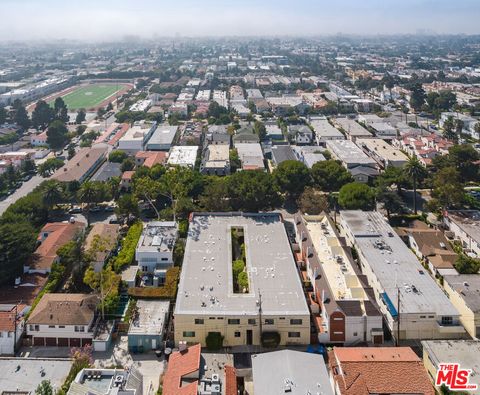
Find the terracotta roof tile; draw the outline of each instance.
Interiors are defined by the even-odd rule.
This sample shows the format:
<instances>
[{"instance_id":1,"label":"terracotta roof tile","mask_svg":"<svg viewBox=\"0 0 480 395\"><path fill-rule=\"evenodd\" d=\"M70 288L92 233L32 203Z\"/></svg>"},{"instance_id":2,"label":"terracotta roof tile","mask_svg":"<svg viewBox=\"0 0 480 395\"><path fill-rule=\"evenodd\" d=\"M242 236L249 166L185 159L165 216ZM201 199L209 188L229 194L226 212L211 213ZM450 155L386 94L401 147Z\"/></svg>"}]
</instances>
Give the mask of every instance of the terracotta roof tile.
<instances>
[{"instance_id":1,"label":"terracotta roof tile","mask_svg":"<svg viewBox=\"0 0 480 395\"><path fill-rule=\"evenodd\" d=\"M237 395L237 389L236 372L235 368L231 366L225 366L225 395Z\"/></svg>"},{"instance_id":2,"label":"terracotta roof tile","mask_svg":"<svg viewBox=\"0 0 480 395\"><path fill-rule=\"evenodd\" d=\"M175 352L170 356L167 370L164 377L163 386L163 395L197 395L198 379L185 385L182 385L182 377L196 372L200 367L201 344L196 344L198 345L190 346L185 352Z\"/></svg>"}]
</instances>

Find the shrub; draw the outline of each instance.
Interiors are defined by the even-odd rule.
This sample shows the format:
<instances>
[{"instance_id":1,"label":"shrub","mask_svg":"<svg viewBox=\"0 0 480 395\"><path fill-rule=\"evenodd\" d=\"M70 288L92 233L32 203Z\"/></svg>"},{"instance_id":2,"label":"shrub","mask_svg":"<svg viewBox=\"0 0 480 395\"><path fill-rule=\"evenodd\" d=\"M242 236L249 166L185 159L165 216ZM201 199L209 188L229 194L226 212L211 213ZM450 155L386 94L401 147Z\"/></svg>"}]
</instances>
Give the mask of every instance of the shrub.
<instances>
[{"instance_id":1,"label":"shrub","mask_svg":"<svg viewBox=\"0 0 480 395\"><path fill-rule=\"evenodd\" d=\"M165 284L161 287L136 287L128 289L128 294L133 297L139 298L166 299L173 299L176 297L178 282L180 274L180 270L179 267L173 267L167 270Z\"/></svg>"},{"instance_id":2,"label":"shrub","mask_svg":"<svg viewBox=\"0 0 480 395\"><path fill-rule=\"evenodd\" d=\"M135 250L143 229L143 224L140 222L136 222L129 229L127 234L121 243L121 250L119 254L112 260L112 266L115 272L119 272L122 268L131 264L134 258L135 254Z\"/></svg>"},{"instance_id":3,"label":"shrub","mask_svg":"<svg viewBox=\"0 0 480 395\"><path fill-rule=\"evenodd\" d=\"M223 343L224 337L218 332L209 332L206 338L206 342L207 348L208 350L213 351L219 350L223 347Z\"/></svg>"},{"instance_id":4,"label":"shrub","mask_svg":"<svg viewBox=\"0 0 480 395\"><path fill-rule=\"evenodd\" d=\"M242 290L245 289L246 289L248 293L248 286L249 284L248 279L248 275L247 273L242 271L243 272L239 273L237 280L237 282L239 286Z\"/></svg>"},{"instance_id":5,"label":"shrub","mask_svg":"<svg viewBox=\"0 0 480 395\"><path fill-rule=\"evenodd\" d=\"M245 264L243 260L239 259L234 261L232 266L233 272L233 276L236 278L238 278L239 274L244 271Z\"/></svg>"},{"instance_id":6,"label":"shrub","mask_svg":"<svg viewBox=\"0 0 480 395\"><path fill-rule=\"evenodd\" d=\"M280 334L277 332L263 332L261 336L261 342L263 347L270 348L277 348L280 343Z\"/></svg>"}]
</instances>

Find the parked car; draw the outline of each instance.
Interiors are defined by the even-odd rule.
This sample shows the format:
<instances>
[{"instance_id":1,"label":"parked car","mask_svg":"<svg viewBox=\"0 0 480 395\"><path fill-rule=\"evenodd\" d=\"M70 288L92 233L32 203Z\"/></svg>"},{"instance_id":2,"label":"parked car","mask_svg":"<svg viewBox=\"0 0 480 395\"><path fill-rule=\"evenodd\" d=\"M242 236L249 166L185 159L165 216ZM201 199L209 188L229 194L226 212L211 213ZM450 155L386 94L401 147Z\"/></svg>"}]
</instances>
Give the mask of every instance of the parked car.
<instances>
[{"instance_id":1,"label":"parked car","mask_svg":"<svg viewBox=\"0 0 480 395\"><path fill-rule=\"evenodd\" d=\"M82 213L82 209L80 207L76 206L74 207L67 212L70 214L77 214Z\"/></svg>"}]
</instances>

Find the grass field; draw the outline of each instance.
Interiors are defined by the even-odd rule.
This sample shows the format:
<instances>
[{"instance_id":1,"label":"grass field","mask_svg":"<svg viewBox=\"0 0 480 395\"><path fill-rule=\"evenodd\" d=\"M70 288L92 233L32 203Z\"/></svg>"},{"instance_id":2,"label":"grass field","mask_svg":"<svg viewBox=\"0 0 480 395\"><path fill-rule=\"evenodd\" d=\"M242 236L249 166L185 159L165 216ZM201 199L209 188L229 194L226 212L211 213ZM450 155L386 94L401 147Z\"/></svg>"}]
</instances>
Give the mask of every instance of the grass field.
<instances>
[{"instance_id":1,"label":"grass field","mask_svg":"<svg viewBox=\"0 0 480 395\"><path fill-rule=\"evenodd\" d=\"M109 84L92 84L88 85L82 86L68 93L62 97L66 104L69 110L76 110L82 108L89 109L97 107L105 100L123 88L123 85Z\"/></svg>"}]
</instances>

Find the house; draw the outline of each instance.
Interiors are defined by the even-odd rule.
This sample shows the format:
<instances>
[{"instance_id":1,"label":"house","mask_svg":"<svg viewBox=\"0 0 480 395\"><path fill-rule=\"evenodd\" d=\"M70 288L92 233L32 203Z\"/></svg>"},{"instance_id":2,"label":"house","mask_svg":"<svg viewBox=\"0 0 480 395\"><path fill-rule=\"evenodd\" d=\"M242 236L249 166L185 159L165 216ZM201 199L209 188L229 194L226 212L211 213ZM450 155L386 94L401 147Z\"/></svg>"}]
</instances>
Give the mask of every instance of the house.
<instances>
[{"instance_id":1,"label":"house","mask_svg":"<svg viewBox=\"0 0 480 395\"><path fill-rule=\"evenodd\" d=\"M138 121L132 126L127 131L118 141L118 149L122 150L130 154L135 154L136 152L144 150L146 145L150 138L153 134L157 127L157 123L155 122Z\"/></svg>"},{"instance_id":2,"label":"house","mask_svg":"<svg viewBox=\"0 0 480 395\"><path fill-rule=\"evenodd\" d=\"M342 344L347 345L360 344L383 344L383 318L372 294L372 290L354 262L349 249L338 233L334 224L327 215L309 216L296 216L295 227L300 249L299 257L301 269L305 279L311 283L313 291L308 293L308 300L313 322L315 326L318 342L322 344Z\"/></svg>"},{"instance_id":3,"label":"house","mask_svg":"<svg viewBox=\"0 0 480 395\"><path fill-rule=\"evenodd\" d=\"M110 180L115 177L120 177L122 173L121 170L121 163L112 162L106 161L100 167L91 178L92 181L106 181Z\"/></svg>"},{"instance_id":4,"label":"house","mask_svg":"<svg viewBox=\"0 0 480 395\"><path fill-rule=\"evenodd\" d=\"M409 249L379 212L354 210L346 210L340 212L339 230L341 235L345 237L348 245L354 248L358 255L358 263L363 274L372 288L375 299L385 319L385 323L395 338L403 340L424 339L437 339L462 338L465 334L465 330L460 322L460 314L439 287L435 281L426 271L420 263L414 253Z\"/></svg>"},{"instance_id":5,"label":"house","mask_svg":"<svg viewBox=\"0 0 480 395\"><path fill-rule=\"evenodd\" d=\"M135 162L136 166L144 166L150 168L158 164L165 165L168 157L168 153L161 151L154 151L156 152L148 151L138 151L135 155Z\"/></svg>"},{"instance_id":6,"label":"house","mask_svg":"<svg viewBox=\"0 0 480 395\"><path fill-rule=\"evenodd\" d=\"M443 220L444 225L454 239L459 241L466 252L470 252L480 257L480 230L479 226L480 222L480 211L476 210L449 210L444 213Z\"/></svg>"},{"instance_id":7,"label":"house","mask_svg":"<svg viewBox=\"0 0 480 395\"><path fill-rule=\"evenodd\" d=\"M293 151L296 159L303 163L310 169L311 169L314 164L318 162L326 160L323 154L323 150L316 146L292 146Z\"/></svg>"},{"instance_id":8,"label":"house","mask_svg":"<svg viewBox=\"0 0 480 395\"><path fill-rule=\"evenodd\" d=\"M184 349L183 346L181 351L173 352L169 358L169 362L163 379L163 395L197 395L200 375L201 353L201 344L197 344Z\"/></svg>"},{"instance_id":9,"label":"house","mask_svg":"<svg viewBox=\"0 0 480 395\"><path fill-rule=\"evenodd\" d=\"M369 124L369 126L374 132L377 137L394 138L397 136L397 131L393 126L386 122L381 121L383 122L374 122Z\"/></svg>"},{"instance_id":10,"label":"house","mask_svg":"<svg viewBox=\"0 0 480 395\"><path fill-rule=\"evenodd\" d=\"M235 145L241 143L259 143L260 140L258 135L254 133L253 128L250 126L245 126L245 127L238 129L232 139L234 144Z\"/></svg>"},{"instance_id":11,"label":"house","mask_svg":"<svg viewBox=\"0 0 480 395\"><path fill-rule=\"evenodd\" d=\"M335 347L329 353L330 378L335 388L335 395L363 395L388 394L435 395L435 391L424 368L422 361L410 347L387 347L371 348L357 347L343 348Z\"/></svg>"},{"instance_id":12,"label":"house","mask_svg":"<svg viewBox=\"0 0 480 395\"><path fill-rule=\"evenodd\" d=\"M48 146L47 139L47 132L45 131L38 134L32 134L30 137L30 142L33 147L46 146Z\"/></svg>"},{"instance_id":13,"label":"house","mask_svg":"<svg viewBox=\"0 0 480 395\"><path fill-rule=\"evenodd\" d=\"M94 251L91 264L96 272L100 272L103 268L105 262L109 257L117 245L119 236L120 225L116 224L99 223L95 223L92 227L85 240L84 245L84 252Z\"/></svg>"},{"instance_id":14,"label":"house","mask_svg":"<svg viewBox=\"0 0 480 395\"><path fill-rule=\"evenodd\" d=\"M207 175L215 175L222 176L230 174L230 150L228 145L223 144L212 145L208 145L204 151L203 156L202 162L200 166L200 173Z\"/></svg>"},{"instance_id":15,"label":"house","mask_svg":"<svg viewBox=\"0 0 480 395\"><path fill-rule=\"evenodd\" d=\"M167 269L173 266L173 251L178 235L178 225L174 222L170 222L152 221L144 224L143 230L137 245L135 253L136 260L141 271L153 275L153 285L157 286L164 284Z\"/></svg>"},{"instance_id":16,"label":"house","mask_svg":"<svg viewBox=\"0 0 480 395\"><path fill-rule=\"evenodd\" d=\"M457 274L454 264L458 256L453 250L450 244L441 231L429 228L402 228L397 231L406 238L407 243L414 252L423 262L427 264L431 272L436 276L442 276L452 274Z\"/></svg>"},{"instance_id":17,"label":"house","mask_svg":"<svg viewBox=\"0 0 480 395\"><path fill-rule=\"evenodd\" d=\"M132 187L133 181L133 177L135 173L135 171L124 171L121 177L120 184L120 189L124 191L130 191Z\"/></svg>"},{"instance_id":18,"label":"house","mask_svg":"<svg viewBox=\"0 0 480 395\"><path fill-rule=\"evenodd\" d=\"M174 313L175 324L174 337L176 343L183 341L205 345L207 336L223 336L223 346L256 345L275 337L281 345L301 345L310 343L310 316L282 217L277 213L248 214L244 213L193 213L190 217L190 222L181 275ZM232 277L232 264L240 255L240 244L245 246L244 270ZM259 305L261 309L261 324L259 320ZM241 272L246 273L246 277L240 276ZM239 279L243 277L245 281L241 283ZM234 257L232 251L236 251Z\"/></svg>"},{"instance_id":19,"label":"house","mask_svg":"<svg viewBox=\"0 0 480 395\"><path fill-rule=\"evenodd\" d=\"M128 340L128 348L130 352L137 353L146 352L155 350L161 346L166 328L167 318L168 320L170 301L148 300L140 300L136 301L136 308L127 334Z\"/></svg>"},{"instance_id":20,"label":"house","mask_svg":"<svg viewBox=\"0 0 480 395\"><path fill-rule=\"evenodd\" d=\"M281 128L278 126L276 122L266 122L265 124L266 134L266 138L270 140L276 141L280 141L284 140L284 137Z\"/></svg>"},{"instance_id":21,"label":"house","mask_svg":"<svg viewBox=\"0 0 480 395\"><path fill-rule=\"evenodd\" d=\"M458 274L456 275L447 275L443 277L443 283L444 289L449 298L452 303L460 313L460 321L468 333L473 338L480 338L480 274Z\"/></svg>"},{"instance_id":22,"label":"house","mask_svg":"<svg viewBox=\"0 0 480 395\"><path fill-rule=\"evenodd\" d=\"M226 145L230 148L231 141L231 137L227 130L226 126L222 125L210 125L207 132L205 136L205 145Z\"/></svg>"},{"instance_id":23,"label":"house","mask_svg":"<svg viewBox=\"0 0 480 395\"><path fill-rule=\"evenodd\" d=\"M125 134L129 130L130 126L128 123L118 123L114 122L95 140L94 144L105 143L113 147L116 147L118 142Z\"/></svg>"},{"instance_id":24,"label":"house","mask_svg":"<svg viewBox=\"0 0 480 395\"><path fill-rule=\"evenodd\" d=\"M289 145L276 145L271 148L272 157L272 161L275 167L276 167L280 164L285 161L295 161L297 160L292 149Z\"/></svg>"},{"instance_id":25,"label":"house","mask_svg":"<svg viewBox=\"0 0 480 395\"><path fill-rule=\"evenodd\" d=\"M127 369L123 368L104 369L100 368L86 368L81 370L73 380L66 395L92 394L111 395L143 395L143 376L134 365Z\"/></svg>"},{"instance_id":26,"label":"house","mask_svg":"<svg viewBox=\"0 0 480 395\"><path fill-rule=\"evenodd\" d=\"M199 148L198 146L173 146L170 150L167 163L168 165L189 167L193 169L195 165Z\"/></svg>"},{"instance_id":27,"label":"house","mask_svg":"<svg viewBox=\"0 0 480 395\"><path fill-rule=\"evenodd\" d=\"M242 166L242 170L265 170L263 151L261 146L258 142L256 143L235 143L235 149L237 150L240 161Z\"/></svg>"},{"instance_id":28,"label":"house","mask_svg":"<svg viewBox=\"0 0 480 395\"><path fill-rule=\"evenodd\" d=\"M252 363L253 389L255 394L270 395L275 395L287 393L293 395L300 395L320 393L324 395L334 395L334 391L330 382L324 360L322 355L304 352L289 350L281 350L252 355Z\"/></svg>"},{"instance_id":29,"label":"house","mask_svg":"<svg viewBox=\"0 0 480 395\"><path fill-rule=\"evenodd\" d=\"M81 294L51 293L45 293L30 315L27 322L27 334L32 340L32 345L38 346L79 347L87 344L91 344L94 337L94 321L96 306L99 300L95 295Z\"/></svg>"},{"instance_id":30,"label":"house","mask_svg":"<svg viewBox=\"0 0 480 395\"><path fill-rule=\"evenodd\" d=\"M315 141L316 145L321 146L325 146L326 141L337 140L344 140L345 136L337 129L330 124L328 120L324 117L310 117L310 123L315 133Z\"/></svg>"},{"instance_id":31,"label":"house","mask_svg":"<svg viewBox=\"0 0 480 395\"><path fill-rule=\"evenodd\" d=\"M35 251L31 259L24 267L24 273L34 274L35 273L45 274L50 273L52 265L58 262L59 258L57 254L58 249L72 240L84 231L86 225L81 222L57 222L53 223L47 223L41 230L37 240L40 244Z\"/></svg>"},{"instance_id":32,"label":"house","mask_svg":"<svg viewBox=\"0 0 480 395\"><path fill-rule=\"evenodd\" d=\"M441 363L458 363L462 369L467 369L471 370L469 377L469 383L476 386L480 390L480 341L476 340L430 340L421 342L423 350L423 362L432 383L435 383L438 371ZM472 394L479 392L466 391Z\"/></svg>"},{"instance_id":33,"label":"house","mask_svg":"<svg viewBox=\"0 0 480 395\"><path fill-rule=\"evenodd\" d=\"M147 151L169 151L174 142L177 135L178 130L178 126L171 126L163 124L159 125L148 140L145 146Z\"/></svg>"},{"instance_id":34,"label":"house","mask_svg":"<svg viewBox=\"0 0 480 395\"><path fill-rule=\"evenodd\" d=\"M94 174L95 172L105 160L108 152L108 148L107 144L101 143L93 145L91 148L82 148L77 152L75 156L53 174L52 178L61 182L66 182L77 181L81 183Z\"/></svg>"},{"instance_id":35,"label":"house","mask_svg":"<svg viewBox=\"0 0 480 395\"><path fill-rule=\"evenodd\" d=\"M403 167L407 163L409 158L405 154L382 139L374 138L368 138L364 139L358 137L355 141L358 146L363 149L365 153L376 161L383 170L389 166L398 167Z\"/></svg>"},{"instance_id":36,"label":"house","mask_svg":"<svg viewBox=\"0 0 480 395\"><path fill-rule=\"evenodd\" d=\"M14 355L17 348L20 343L24 330L24 315L31 309L25 304L2 304L0 306L0 355Z\"/></svg>"},{"instance_id":37,"label":"house","mask_svg":"<svg viewBox=\"0 0 480 395\"><path fill-rule=\"evenodd\" d=\"M443 128L446 121L451 117L454 121L458 120L463 122L462 132L471 136L476 139L480 139L480 135L475 131L475 126L478 122L478 120L470 116L461 113L455 112L442 112L439 122L439 127Z\"/></svg>"},{"instance_id":38,"label":"house","mask_svg":"<svg viewBox=\"0 0 480 395\"><path fill-rule=\"evenodd\" d=\"M310 145L313 141L313 132L308 126L304 125L288 125L288 133L291 140L293 142L297 145Z\"/></svg>"}]
</instances>

